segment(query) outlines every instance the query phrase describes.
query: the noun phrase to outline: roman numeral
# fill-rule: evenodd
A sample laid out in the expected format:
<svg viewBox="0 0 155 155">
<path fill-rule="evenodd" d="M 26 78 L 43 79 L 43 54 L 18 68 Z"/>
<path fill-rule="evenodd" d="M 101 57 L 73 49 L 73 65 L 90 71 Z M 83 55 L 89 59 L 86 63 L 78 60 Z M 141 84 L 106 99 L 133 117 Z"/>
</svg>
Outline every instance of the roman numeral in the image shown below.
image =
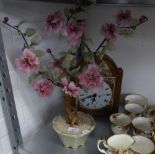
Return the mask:
<svg viewBox="0 0 155 155">
<path fill-rule="evenodd" d="M 104 101 L 107 102 L 106 98 Z"/>
<path fill-rule="evenodd" d="M 110 89 L 108 88 L 104 89 L 106 90 Z"/>
<path fill-rule="evenodd" d="M 110 94 L 106 94 L 106 96 L 110 96 Z"/>
</svg>

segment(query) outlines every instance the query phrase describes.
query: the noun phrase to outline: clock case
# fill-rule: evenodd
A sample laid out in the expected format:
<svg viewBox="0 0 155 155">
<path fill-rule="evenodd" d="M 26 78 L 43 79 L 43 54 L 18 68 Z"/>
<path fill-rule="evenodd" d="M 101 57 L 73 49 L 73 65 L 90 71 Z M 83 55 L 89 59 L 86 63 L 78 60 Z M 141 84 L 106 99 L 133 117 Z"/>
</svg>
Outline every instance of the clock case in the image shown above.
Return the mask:
<svg viewBox="0 0 155 155">
<path fill-rule="evenodd" d="M 77 109 L 80 111 L 82 111 L 90 114 L 94 116 L 109 116 L 110 114 L 118 112 L 120 100 L 121 92 L 121 88 L 123 75 L 123 71 L 122 68 L 117 67 L 117 66 L 113 60 L 107 55 L 106 55 L 102 58 L 98 56 L 95 57 L 95 63 L 99 65 L 100 63 L 104 64 L 103 67 L 103 74 L 104 78 L 108 84 L 110 85 L 113 91 L 113 103 L 108 103 L 105 107 L 98 109 L 90 109 L 85 107 L 81 105 L 79 100 L 74 98 L 71 99 L 75 101 L 73 101 L 71 102 L 77 103 Z M 82 60 L 79 62 L 82 70 L 88 63 L 83 60 Z M 115 83 L 112 82 L 114 81 L 108 80 L 105 79 L 110 79 L 110 77 L 114 77 L 112 78 L 115 79 Z M 63 101 L 66 101 L 66 98 L 70 97 L 65 95 L 65 100 Z M 110 102 L 112 102 L 111 100 Z"/>
</svg>

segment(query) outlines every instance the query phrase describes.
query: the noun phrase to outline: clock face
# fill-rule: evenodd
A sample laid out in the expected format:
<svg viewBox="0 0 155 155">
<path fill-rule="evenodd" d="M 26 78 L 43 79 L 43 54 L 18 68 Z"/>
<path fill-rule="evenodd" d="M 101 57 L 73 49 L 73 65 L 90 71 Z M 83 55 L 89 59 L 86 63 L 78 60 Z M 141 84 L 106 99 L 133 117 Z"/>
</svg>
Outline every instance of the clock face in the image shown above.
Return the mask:
<svg viewBox="0 0 155 155">
<path fill-rule="evenodd" d="M 106 106 L 109 102 L 110 100 L 111 102 L 112 94 L 112 90 L 109 84 L 105 82 L 104 81 L 104 85 L 102 89 L 98 91 L 88 90 L 87 91 L 81 90 L 79 97 L 80 104 L 84 107 L 88 109 L 92 109 L 93 110 L 102 108 Z"/>
</svg>

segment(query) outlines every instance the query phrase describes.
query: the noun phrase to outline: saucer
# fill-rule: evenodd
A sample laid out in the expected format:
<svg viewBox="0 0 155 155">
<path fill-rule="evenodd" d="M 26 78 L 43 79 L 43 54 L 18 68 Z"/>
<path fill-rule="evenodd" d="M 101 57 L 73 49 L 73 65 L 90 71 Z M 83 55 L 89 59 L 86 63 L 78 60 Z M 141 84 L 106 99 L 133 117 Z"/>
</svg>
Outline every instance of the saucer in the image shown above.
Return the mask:
<svg viewBox="0 0 155 155">
<path fill-rule="evenodd" d="M 143 136 L 137 135 L 138 136 L 133 136 L 133 138 L 135 141 L 135 142 L 131 147 L 132 150 L 136 153 L 144 154 L 148 154 L 153 152 L 155 148 L 154 143 L 148 138 Z"/>
</svg>

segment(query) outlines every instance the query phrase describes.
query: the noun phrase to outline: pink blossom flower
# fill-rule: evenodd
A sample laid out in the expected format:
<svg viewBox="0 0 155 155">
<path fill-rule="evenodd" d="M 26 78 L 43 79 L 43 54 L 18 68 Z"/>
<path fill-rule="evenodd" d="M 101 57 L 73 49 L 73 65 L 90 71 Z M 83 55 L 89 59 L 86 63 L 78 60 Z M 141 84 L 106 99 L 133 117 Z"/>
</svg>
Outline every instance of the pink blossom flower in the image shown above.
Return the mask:
<svg viewBox="0 0 155 155">
<path fill-rule="evenodd" d="M 78 78 L 80 85 L 81 85 L 89 89 L 99 89 L 103 87 L 103 77 L 100 73 L 99 70 L 95 64 L 90 64 L 87 69 L 83 70 L 83 71 L 78 77 Z"/>
<path fill-rule="evenodd" d="M 105 25 L 102 25 L 101 30 L 101 34 L 105 36 L 107 38 L 113 41 L 117 40 L 116 39 L 116 35 L 117 29 L 115 25 L 111 23 L 111 24 L 106 23 Z"/>
<path fill-rule="evenodd" d="M 85 30 L 84 26 L 79 23 L 70 23 L 67 28 L 67 32 L 68 40 L 71 45 L 76 45 L 80 43 L 82 37 L 85 32 Z"/>
<path fill-rule="evenodd" d="M 37 70 L 39 68 L 40 64 L 39 59 L 36 55 L 37 54 L 33 53 L 30 49 L 24 49 L 23 54 L 20 58 L 16 59 L 16 65 L 18 69 L 26 73 L 30 73 Z"/>
<path fill-rule="evenodd" d="M 32 86 L 35 91 L 37 91 L 38 95 L 42 97 L 50 96 L 52 94 L 53 90 L 53 86 L 51 81 L 44 79 L 40 80 L 39 80 L 33 83 Z"/>
<path fill-rule="evenodd" d="M 62 79 L 61 80 L 61 84 L 63 85 L 63 89 L 62 89 L 65 93 L 66 94 L 71 95 L 69 96 L 75 97 L 79 95 L 80 90 L 79 86 L 78 88 L 73 81 L 69 82 L 65 77 Z"/>
<path fill-rule="evenodd" d="M 116 18 L 116 23 L 119 24 L 125 25 L 130 23 L 132 19 L 131 12 L 130 10 L 124 10 L 126 11 L 121 10 L 117 13 Z"/>
<path fill-rule="evenodd" d="M 63 20 L 64 20 L 60 12 L 59 11 L 55 11 L 57 12 L 54 12 L 54 14 L 49 15 L 46 20 L 45 29 L 46 32 L 52 32 L 56 33 L 60 32 L 63 27 Z"/>
</svg>

